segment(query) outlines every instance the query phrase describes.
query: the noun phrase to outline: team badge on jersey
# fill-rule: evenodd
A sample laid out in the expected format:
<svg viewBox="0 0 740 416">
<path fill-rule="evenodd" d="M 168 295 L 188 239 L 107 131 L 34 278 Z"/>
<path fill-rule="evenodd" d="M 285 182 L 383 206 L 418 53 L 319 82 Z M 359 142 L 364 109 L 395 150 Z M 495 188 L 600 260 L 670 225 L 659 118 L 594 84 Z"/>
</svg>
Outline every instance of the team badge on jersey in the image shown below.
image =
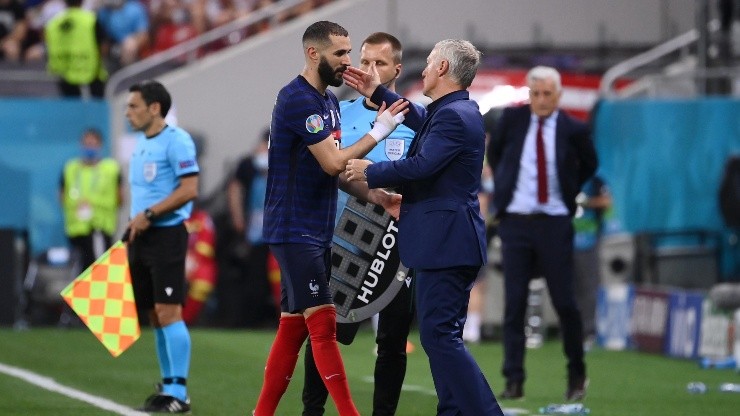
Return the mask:
<svg viewBox="0 0 740 416">
<path fill-rule="evenodd" d="M 405 143 L 404 139 L 389 139 L 391 138 L 385 140 L 385 154 L 389 160 L 393 161 L 401 159 L 404 153 Z"/>
<path fill-rule="evenodd" d="M 156 162 L 151 162 L 149 163 L 145 163 L 143 167 L 143 174 L 144 178 L 147 182 L 151 182 L 155 179 L 157 172 L 157 167 Z"/>
<path fill-rule="evenodd" d="M 311 133 L 317 133 L 323 130 L 324 126 L 324 123 L 321 116 L 317 114 L 313 114 L 307 118 L 305 123 L 307 131 Z"/>
</svg>

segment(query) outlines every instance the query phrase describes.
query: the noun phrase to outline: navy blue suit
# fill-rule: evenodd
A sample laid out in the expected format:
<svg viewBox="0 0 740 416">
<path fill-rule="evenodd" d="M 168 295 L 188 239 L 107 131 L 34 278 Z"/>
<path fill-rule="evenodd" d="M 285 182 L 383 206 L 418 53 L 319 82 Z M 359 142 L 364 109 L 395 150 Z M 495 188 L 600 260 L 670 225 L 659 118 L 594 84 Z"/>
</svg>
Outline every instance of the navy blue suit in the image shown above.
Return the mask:
<svg viewBox="0 0 740 416">
<path fill-rule="evenodd" d="M 495 183 L 494 206 L 501 221 L 498 230 L 501 239 L 505 284 L 504 339 L 504 357 L 503 372 L 508 382 L 523 383 L 525 379 L 524 362 L 525 340 L 524 323 L 530 279 L 539 275 L 545 276 L 552 303 L 559 317 L 567 364 L 569 380 L 585 378 L 586 371 L 583 359 L 583 331 L 581 317 L 574 298 L 573 279 L 573 235 L 572 218 L 576 209 L 575 199 L 582 185 L 596 171 L 597 159 L 588 126 L 560 111 L 556 119 L 555 132 L 555 161 L 558 183 L 568 215 L 548 215 L 536 212 L 513 214 L 507 211 L 516 189 L 525 139 L 531 125 L 532 115 L 529 105 L 505 109 L 494 130 L 489 147 L 488 160 L 493 170 Z"/>
<path fill-rule="evenodd" d="M 402 262 L 416 273 L 417 312 L 420 324 L 421 342 L 429 358 L 431 370 L 439 400 L 438 415 L 457 415 L 482 416 L 503 414 L 482 372 L 463 344 L 462 337 L 470 290 L 479 270 L 486 261 L 485 228 L 478 201 L 485 143 L 483 120 L 476 103 L 469 99 L 468 91 L 460 90 L 448 94 L 432 102 L 426 110 L 412 106 L 404 123 L 417 133 L 405 159 L 371 164 L 366 171 L 370 188 L 396 187 L 403 196 L 399 221 L 399 251 Z M 379 87 L 370 99 L 375 103 L 392 103 L 401 97 L 383 87 Z"/>
</svg>

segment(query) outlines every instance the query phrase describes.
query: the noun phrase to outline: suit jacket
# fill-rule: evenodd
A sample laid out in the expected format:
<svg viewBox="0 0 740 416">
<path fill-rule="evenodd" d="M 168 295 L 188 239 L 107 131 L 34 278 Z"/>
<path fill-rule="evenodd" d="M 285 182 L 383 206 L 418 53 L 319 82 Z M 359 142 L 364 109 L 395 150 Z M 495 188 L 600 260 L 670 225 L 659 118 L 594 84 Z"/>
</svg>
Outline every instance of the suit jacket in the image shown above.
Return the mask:
<svg viewBox="0 0 740 416">
<path fill-rule="evenodd" d="M 468 91 L 460 90 L 442 97 L 430 104 L 427 110 L 413 105 L 403 124 L 417 132 L 405 159 L 371 164 L 367 170 L 368 183 L 371 188 L 396 187 L 403 196 L 399 221 L 399 251 L 402 263 L 410 268 L 435 269 L 462 266 L 480 266 L 486 262 L 485 225 L 480 213 L 478 197 L 485 147 L 485 137 L 483 120 L 476 103 L 469 99 Z M 371 99 L 375 104 L 395 102 L 400 96 L 383 87 L 378 87 Z"/>
<path fill-rule="evenodd" d="M 517 182 L 524 143 L 531 122 L 531 110 L 529 105 L 517 107 L 505 108 L 494 129 L 488 151 L 488 160 L 494 173 L 495 189 L 493 202 L 498 216 L 502 216 L 512 199 Z M 598 165 L 598 161 L 593 143 L 590 137 L 590 130 L 587 125 L 560 111 L 556 120 L 555 143 L 557 176 L 564 201 L 572 217 L 575 213 L 576 207 L 575 199 L 582 186 L 594 173 Z"/>
</svg>

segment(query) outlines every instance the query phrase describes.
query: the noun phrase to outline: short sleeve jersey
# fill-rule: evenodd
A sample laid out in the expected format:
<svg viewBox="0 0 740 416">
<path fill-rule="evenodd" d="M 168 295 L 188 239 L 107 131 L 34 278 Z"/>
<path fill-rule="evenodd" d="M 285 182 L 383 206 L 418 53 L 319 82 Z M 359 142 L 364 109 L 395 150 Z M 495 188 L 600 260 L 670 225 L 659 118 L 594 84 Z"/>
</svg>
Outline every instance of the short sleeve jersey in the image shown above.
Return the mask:
<svg viewBox="0 0 740 416">
<path fill-rule="evenodd" d="M 129 180 L 131 193 L 130 210 L 131 218 L 148 208 L 163 200 L 173 192 L 180 184 L 180 177 L 199 173 L 199 167 L 197 163 L 195 145 L 190 135 L 182 129 L 174 126 L 166 126 L 160 133 L 152 137 L 147 137 L 142 133 L 138 134 L 135 148 L 130 161 L 129 172 Z M 175 210 L 159 217 L 154 221 L 153 226 L 170 226 L 179 224 L 189 218 L 192 210 L 192 201 Z"/>
<path fill-rule="evenodd" d="M 362 138 L 373 127 L 377 114 L 377 110 L 367 105 L 363 98 L 352 100 L 345 100 L 340 102 L 340 111 L 343 117 L 342 130 L 342 146 L 351 146 Z M 383 141 L 372 149 L 365 157 L 373 162 L 393 161 L 405 158 L 414 136 L 415 132 L 405 125 L 401 124 Z M 347 194 L 340 190 L 338 200 L 338 208 L 344 207 L 348 198 Z"/>
<path fill-rule="evenodd" d="M 338 179 L 326 173 L 307 147 L 332 136 L 337 147 L 341 148 L 340 114 L 337 97 L 327 89 L 323 95 L 307 82 L 302 76 L 298 76 L 278 93 L 272 116 L 269 149 L 269 164 L 265 204 L 264 235 L 266 243 L 306 243 L 327 247 L 331 245 L 337 201 Z"/>
</svg>

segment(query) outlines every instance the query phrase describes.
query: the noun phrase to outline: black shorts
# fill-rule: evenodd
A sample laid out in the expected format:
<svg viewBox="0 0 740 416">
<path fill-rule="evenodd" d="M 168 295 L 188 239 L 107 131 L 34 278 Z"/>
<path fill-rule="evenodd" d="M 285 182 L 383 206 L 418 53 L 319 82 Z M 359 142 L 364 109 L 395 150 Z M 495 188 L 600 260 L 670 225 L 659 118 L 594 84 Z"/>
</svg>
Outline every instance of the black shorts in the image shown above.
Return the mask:
<svg viewBox="0 0 740 416">
<path fill-rule="evenodd" d="M 329 282 L 331 267 L 331 249 L 309 244 L 285 243 L 287 244 L 271 244 L 270 249 L 278 262 L 281 270 L 281 311 L 289 313 L 299 313 L 308 308 L 333 303 L 329 289 Z"/>
<path fill-rule="evenodd" d="M 149 310 L 153 308 L 155 303 L 170 304 L 180 304 L 184 303 L 185 287 L 185 261 L 188 239 L 188 233 L 183 223 L 175 226 L 161 227 L 151 227 L 137 237 L 133 242 L 128 244 L 128 258 L 134 294 L 137 307 L 141 310 Z"/>
</svg>

